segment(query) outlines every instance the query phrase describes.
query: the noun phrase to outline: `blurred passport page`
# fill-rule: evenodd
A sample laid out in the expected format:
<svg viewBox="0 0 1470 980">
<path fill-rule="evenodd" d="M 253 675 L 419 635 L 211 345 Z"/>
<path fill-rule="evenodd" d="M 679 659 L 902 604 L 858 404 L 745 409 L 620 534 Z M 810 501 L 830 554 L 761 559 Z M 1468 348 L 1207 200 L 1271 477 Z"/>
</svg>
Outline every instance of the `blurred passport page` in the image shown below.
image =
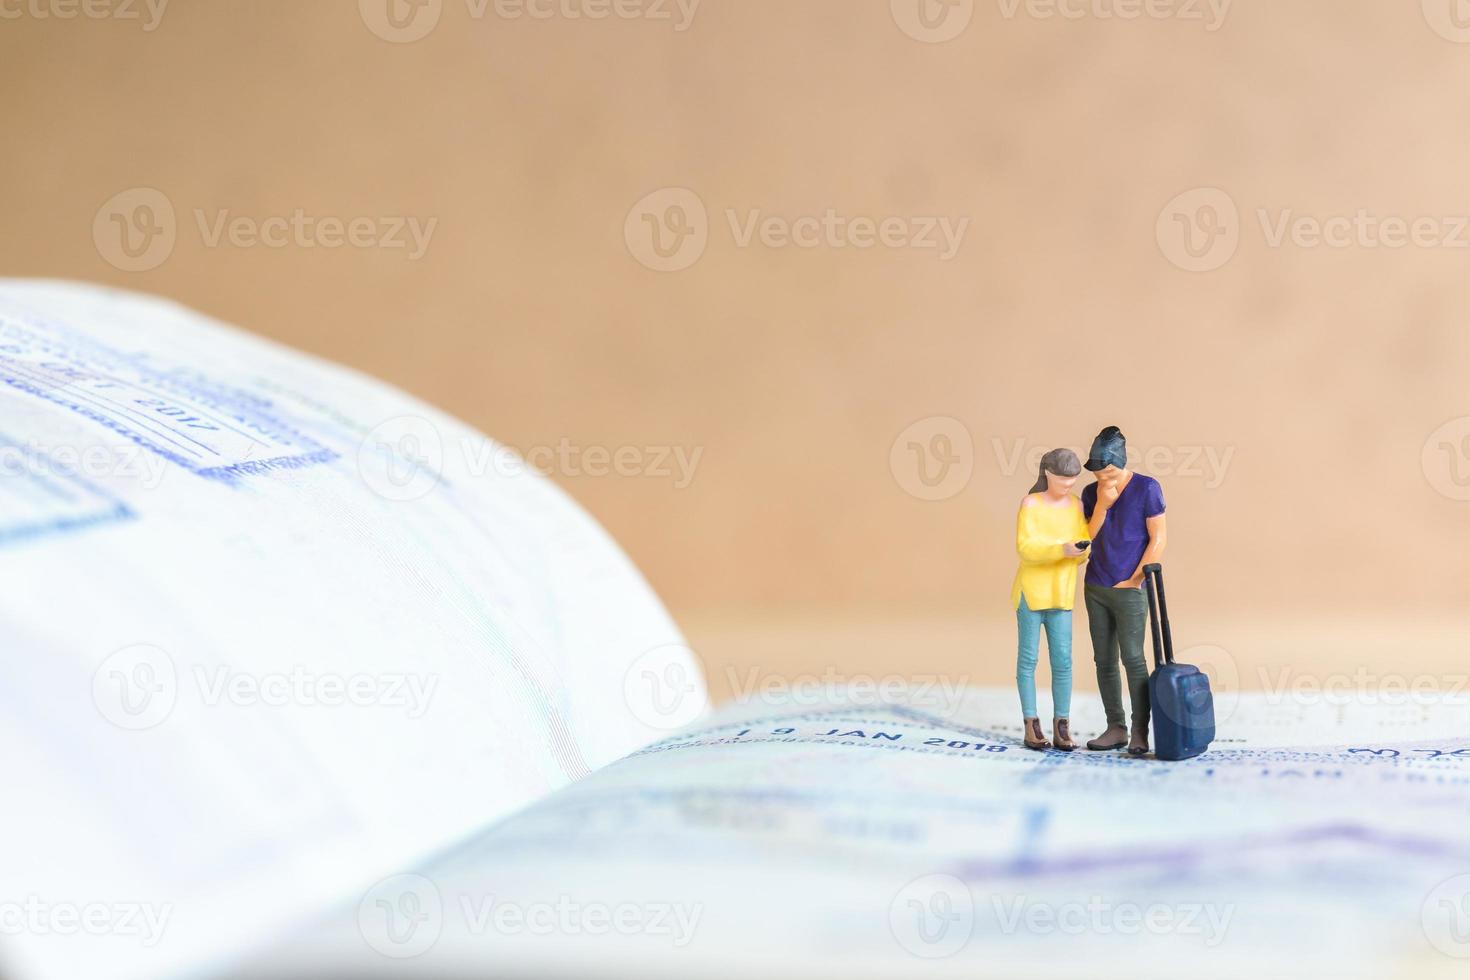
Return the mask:
<svg viewBox="0 0 1470 980">
<path fill-rule="evenodd" d="M 787 706 L 737 704 L 594 773 L 413 870 L 385 878 L 239 977 L 411 977 L 846 978 L 1074 976 L 1148 978 L 1263 976 L 1463 977 L 1470 944 L 1470 713 L 1464 703 L 1301 706 L 1254 695 L 1219 699 L 1226 738 L 1203 757 L 1183 763 L 1140 761 L 1118 753 L 1038 753 L 1021 748 L 1013 690 L 965 690 L 903 704 L 878 703 L 870 690 L 840 690 Z M 1078 731 L 1102 730 L 1102 704 L 1092 695 L 1073 705 Z"/>
<path fill-rule="evenodd" d="M 0 657 L 0 740 L 5 790 L 0 815 L 0 974 L 22 979 L 205 976 L 309 916 L 666 733 L 666 707 L 646 678 L 682 678 L 690 717 L 704 701 L 699 669 L 656 597 L 602 529 L 553 485 L 487 437 L 386 385 L 149 297 L 68 283 L 0 280 Z"/>
<path fill-rule="evenodd" d="M 1111 753 L 1035 753 L 1021 748 L 1012 691 L 913 689 L 887 701 L 861 687 L 729 705 L 710 717 L 696 664 L 656 600 L 602 532 L 549 484 L 503 458 L 486 438 L 382 385 L 152 300 L 72 285 L 3 283 L 0 295 L 0 436 L 7 454 L 0 489 L 0 601 L 9 679 L 0 689 L 7 783 L 0 954 L 14 978 L 383 977 L 891 978 L 913 976 L 1238 977 L 1242 975 L 1463 976 L 1470 939 L 1470 710 L 1461 698 L 1307 703 L 1216 686 L 1221 739 L 1200 759 L 1164 764 Z M 1097 698 L 1077 698 L 1073 730 L 1087 735 L 1104 725 Z"/>
</svg>

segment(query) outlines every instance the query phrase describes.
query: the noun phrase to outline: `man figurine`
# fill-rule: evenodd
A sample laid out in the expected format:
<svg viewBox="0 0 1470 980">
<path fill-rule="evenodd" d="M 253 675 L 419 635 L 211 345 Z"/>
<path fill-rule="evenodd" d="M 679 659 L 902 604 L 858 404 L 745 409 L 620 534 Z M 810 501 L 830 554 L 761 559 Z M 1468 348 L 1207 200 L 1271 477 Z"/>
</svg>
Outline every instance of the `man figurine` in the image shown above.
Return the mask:
<svg viewBox="0 0 1470 980">
<path fill-rule="evenodd" d="M 1106 710 L 1107 730 L 1085 744 L 1094 751 L 1127 748 L 1130 755 L 1145 755 L 1149 749 L 1148 671 L 1144 654 L 1148 604 L 1142 588 L 1144 565 L 1160 561 L 1166 544 L 1165 505 L 1161 485 L 1153 478 L 1127 469 L 1126 439 L 1118 427 L 1110 425 L 1097 435 L 1084 467 L 1096 475 L 1096 482 L 1082 489 L 1081 500 L 1092 544 L 1085 580 L 1084 593 L 1099 688 Z M 1131 709 L 1131 732 L 1126 728 L 1120 688 L 1119 660 L 1126 672 Z"/>
</svg>

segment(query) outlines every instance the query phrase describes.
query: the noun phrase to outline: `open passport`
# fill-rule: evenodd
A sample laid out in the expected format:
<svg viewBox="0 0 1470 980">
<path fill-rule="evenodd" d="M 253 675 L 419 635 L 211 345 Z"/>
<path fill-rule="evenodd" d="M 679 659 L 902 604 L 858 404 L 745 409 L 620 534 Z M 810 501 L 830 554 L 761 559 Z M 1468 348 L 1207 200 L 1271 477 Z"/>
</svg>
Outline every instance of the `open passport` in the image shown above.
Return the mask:
<svg viewBox="0 0 1470 980">
<path fill-rule="evenodd" d="M 0 280 L 0 758 L 0 975 L 15 980 L 230 977 L 692 977 L 1123 976 L 1463 976 L 1470 967 L 1470 706 L 1458 698 L 1307 704 L 1217 689 L 1218 741 L 1202 758 L 1171 764 L 1107 753 L 1024 751 L 1011 690 L 834 688 L 710 707 L 697 660 L 646 583 L 596 523 L 504 446 L 388 386 L 149 297 L 79 284 Z M 1100 705 L 1080 698 L 1073 729 L 1101 729 Z"/>
</svg>

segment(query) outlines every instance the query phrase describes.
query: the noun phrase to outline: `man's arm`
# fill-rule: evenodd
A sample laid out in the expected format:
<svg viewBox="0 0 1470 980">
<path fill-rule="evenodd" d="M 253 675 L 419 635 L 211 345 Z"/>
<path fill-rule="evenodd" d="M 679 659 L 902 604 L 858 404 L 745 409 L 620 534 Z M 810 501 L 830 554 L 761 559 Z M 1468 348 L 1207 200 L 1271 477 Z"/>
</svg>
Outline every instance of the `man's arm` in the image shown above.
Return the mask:
<svg viewBox="0 0 1470 980">
<path fill-rule="evenodd" d="M 1095 486 L 1096 497 L 1094 506 L 1088 522 L 1088 539 L 1095 539 L 1105 520 L 1107 512 L 1119 498 L 1121 490 L 1115 485 L 1104 485 L 1100 483 Z"/>
<path fill-rule="evenodd" d="M 1143 568 L 1148 564 L 1160 561 L 1166 546 L 1167 538 L 1165 514 L 1161 513 L 1146 520 L 1146 526 L 1149 536 L 1149 543 L 1138 566 L 1129 580 L 1117 584 L 1117 588 L 1139 588 L 1143 581 Z"/>
</svg>

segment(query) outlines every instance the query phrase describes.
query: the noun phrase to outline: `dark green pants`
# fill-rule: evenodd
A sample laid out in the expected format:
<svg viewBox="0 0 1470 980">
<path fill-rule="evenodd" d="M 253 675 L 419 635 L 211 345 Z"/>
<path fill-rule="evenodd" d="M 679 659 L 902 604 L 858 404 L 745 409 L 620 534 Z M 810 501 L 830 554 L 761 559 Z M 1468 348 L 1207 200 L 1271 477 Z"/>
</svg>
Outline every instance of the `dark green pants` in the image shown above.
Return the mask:
<svg viewBox="0 0 1470 980">
<path fill-rule="evenodd" d="M 1119 666 L 1120 658 L 1127 677 L 1133 724 L 1146 727 L 1149 719 L 1147 682 L 1148 673 L 1144 655 L 1145 634 L 1147 630 L 1147 599 L 1142 589 L 1119 589 L 1086 584 L 1084 592 L 1098 683 L 1109 726 L 1126 724 L 1122 701 Z"/>
</svg>

